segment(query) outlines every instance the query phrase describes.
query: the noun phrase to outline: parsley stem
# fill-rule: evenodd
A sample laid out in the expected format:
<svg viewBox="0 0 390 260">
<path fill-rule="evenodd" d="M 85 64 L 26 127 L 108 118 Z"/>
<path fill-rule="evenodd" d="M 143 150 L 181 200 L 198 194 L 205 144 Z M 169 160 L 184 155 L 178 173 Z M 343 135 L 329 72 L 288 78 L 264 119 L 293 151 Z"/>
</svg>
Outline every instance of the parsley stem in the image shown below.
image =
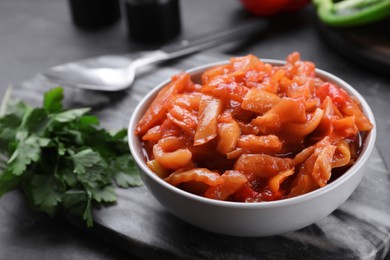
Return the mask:
<svg viewBox="0 0 390 260">
<path fill-rule="evenodd" d="M 12 93 L 12 86 L 9 86 L 6 91 L 2 100 L 2 102 L 0 106 L 0 116 L 1 116 L 5 115 L 7 106 Z"/>
<path fill-rule="evenodd" d="M 7 162 L 7 158 L 4 156 L 6 155 L 0 154 L 0 170 L 2 170 L 6 168 Z"/>
</svg>

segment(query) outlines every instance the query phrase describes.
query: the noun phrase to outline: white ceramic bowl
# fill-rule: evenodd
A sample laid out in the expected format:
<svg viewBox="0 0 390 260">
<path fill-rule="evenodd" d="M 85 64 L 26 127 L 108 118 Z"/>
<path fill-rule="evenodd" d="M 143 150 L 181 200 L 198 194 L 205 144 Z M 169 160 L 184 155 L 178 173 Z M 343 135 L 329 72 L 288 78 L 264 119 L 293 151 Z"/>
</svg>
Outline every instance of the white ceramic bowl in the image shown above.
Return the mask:
<svg viewBox="0 0 390 260">
<path fill-rule="evenodd" d="M 346 173 L 330 184 L 306 194 L 291 198 L 277 201 L 254 203 L 231 202 L 214 200 L 198 196 L 184 191 L 165 182 L 148 168 L 142 156 L 140 140 L 134 133 L 137 123 L 157 94 L 170 80 L 165 81 L 150 92 L 137 106 L 130 120 L 128 129 L 129 147 L 137 165 L 143 181 L 155 198 L 169 211 L 183 220 L 198 227 L 212 232 L 229 235 L 250 237 L 275 235 L 305 227 L 323 218 L 331 213 L 347 199 L 357 187 L 365 172 L 366 163 L 374 147 L 376 135 L 375 120 L 372 112 L 369 106 L 362 96 L 346 82 L 335 76 L 322 70 L 316 69 L 316 74 L 324 80 L 335 83 L 360 101 L 364 113 L 374 125 L 364 141 L 361 153 L 357 161 Z M 199 76 L 208 68 L 213 66 L 228 63 L 227 61 L 205 65 L 189 70 L 193 80 L 199 80 Z M 275 65 L 283 65 L 284 61 L 262 59 L 262 61 Z"/>
</svg>

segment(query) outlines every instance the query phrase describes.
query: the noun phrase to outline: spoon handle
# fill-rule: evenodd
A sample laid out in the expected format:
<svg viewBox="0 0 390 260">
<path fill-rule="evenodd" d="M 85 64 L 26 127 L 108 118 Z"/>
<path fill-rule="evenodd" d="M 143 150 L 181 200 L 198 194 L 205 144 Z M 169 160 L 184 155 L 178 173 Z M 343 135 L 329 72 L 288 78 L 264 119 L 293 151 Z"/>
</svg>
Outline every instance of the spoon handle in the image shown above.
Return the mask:
<svg viewBox="0 0 390 260">
<path fill-rule="evenodd" d="M 218 44 L 225 43 L 232 40 L 237 40 L 242 39 L 260 32 L 265 31 L 268 25 L 266 20 L 257 19 L 257 20 L 249 22 L 245 24 L 226 31 L 222 31 L 218 33 L 214 33 L 206 36 L 191 40 L 183 40 L 163 47 L 158 50 L 152 52 L 133 61 L 130 65 L 128 70 L 131 71 L 135 70 L 140 67 L 150 64 L 172 59 L 180 57 L 187 55 L 216 46 Z"/>
<path fill-rule="evenodd" d="M 191 40 L 183 40 L 177 43 L 176 43 L 162 47 L 160 50 L 168 54 L 167 59 L 171 59 L 194 53 L 209 48 L 216 46 L 219 44 L 234 40 L 238 40 L 255 34 L 263 31 L 267 28 L 268 24 L 267 20 L 257 19 L 254 22 L 252 21 L 245 24 L 228 30 L 215 33 Z"/>
</svg>

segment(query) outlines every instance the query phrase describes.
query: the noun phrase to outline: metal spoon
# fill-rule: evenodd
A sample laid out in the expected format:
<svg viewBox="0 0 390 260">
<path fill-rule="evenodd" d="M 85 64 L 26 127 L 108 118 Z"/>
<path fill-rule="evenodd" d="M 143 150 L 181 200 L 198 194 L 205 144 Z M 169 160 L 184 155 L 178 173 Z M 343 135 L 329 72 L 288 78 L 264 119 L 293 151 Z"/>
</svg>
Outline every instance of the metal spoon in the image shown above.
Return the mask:
<svg viewBox="0 0 390 260">
<path fill-rule="evenodd" d="M 119 91 L 131 87 L 135 77 L 137 69 L 146 65 L 181 57 L 190 54 L 215 46 L 219 43 L 225 43 L 230 40 L 238 40 L 260 32 L 265 30 L 267 23 L 265 20 L 258 20 L 230 30 L 221 32 L 199 39 L 187 41 L 182 41 L 178 43 L 164 47 L 159 50 L 150 52 L 131 62 L 124 62 L 126 56 L 114 55 L 94 58 L 84 62 L 72 62 L 50 68 L 42 73 L 45 77 L 54 82 L 84 89 L 103 91 Z"/>
</svg>

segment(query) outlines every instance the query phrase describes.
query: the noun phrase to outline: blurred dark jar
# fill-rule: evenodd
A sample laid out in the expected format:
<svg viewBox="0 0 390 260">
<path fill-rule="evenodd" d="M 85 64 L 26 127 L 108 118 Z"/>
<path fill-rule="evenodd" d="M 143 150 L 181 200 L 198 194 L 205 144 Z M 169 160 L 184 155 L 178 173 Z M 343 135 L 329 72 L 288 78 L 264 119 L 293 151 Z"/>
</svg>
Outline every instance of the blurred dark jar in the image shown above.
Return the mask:
<svg viewBox="0 0 390 260">
<path fill-rule="evenodd" d="M 103 27 L 112 24 L 118 20 L 120 16 L 120 9 L 119 0 L 69 0 L 70 10 L 72 19 L 74 24 L 79 27 L 89 29 L 95 29 Z"/>
<path fill-rule="evenodd" d="M 179 0 L 123 0 L 125 9 L 128 33 L 131 40 L 141 42 L 162 42 L 170 40 L 179 34 L 181 30 L 180 11 Z"/>
</svg>

